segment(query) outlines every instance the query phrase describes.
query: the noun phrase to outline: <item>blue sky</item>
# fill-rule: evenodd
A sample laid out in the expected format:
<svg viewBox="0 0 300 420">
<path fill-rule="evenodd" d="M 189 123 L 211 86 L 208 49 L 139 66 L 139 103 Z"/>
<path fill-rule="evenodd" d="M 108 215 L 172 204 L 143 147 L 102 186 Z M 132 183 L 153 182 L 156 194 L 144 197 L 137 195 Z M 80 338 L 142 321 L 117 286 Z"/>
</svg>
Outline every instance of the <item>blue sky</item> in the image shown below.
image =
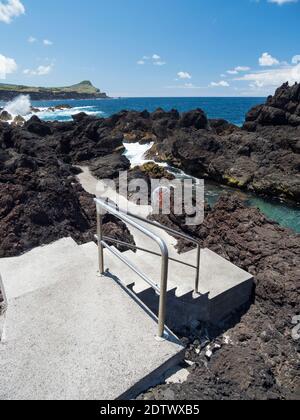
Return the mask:
<svg viewBox="0 0 300 420">
<path fill-rule="evenodd" d="M 0 0 L 0 82 L 48 86 L 68 85 L 87 79 L 91 80 L 96 86 L 114 96 L 264 96 L 273 92 L 276 87 L 285 80 L 300 82 L 300 1 L 296 0 L 93 0 L 53 0 L 49 1 L 27 0 Z"/>
</svg>

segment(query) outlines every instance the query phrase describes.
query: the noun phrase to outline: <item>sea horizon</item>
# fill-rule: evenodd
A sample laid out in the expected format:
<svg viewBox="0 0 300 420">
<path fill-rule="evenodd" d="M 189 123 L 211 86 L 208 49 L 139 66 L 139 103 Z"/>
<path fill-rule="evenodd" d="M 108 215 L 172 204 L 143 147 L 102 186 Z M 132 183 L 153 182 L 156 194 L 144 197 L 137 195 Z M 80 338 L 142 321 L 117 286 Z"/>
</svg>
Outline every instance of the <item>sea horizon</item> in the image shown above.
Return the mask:
<svg viewBox="0 0 300 420">
<path fill-rule="evenodd" d="M 98 117 L 108 117 L 121 111 L 125 110 L 154 112 L 156 109 L 161 108 L 167 111 L 174 109 L 181 113 L 190 111 L 199 108 L 203 110 L 210 119 L 224 119 L 233 124 L 240 126 L 244 123 L 246 114 L 251 108 L 264 102 L 264 98 L 258 97 L 125 97 L 121 98 L 95 99 L 76 99 L 36 101 L 31 101 L 32 106 L 36 108 L 41 108 L 41 112 L 38 113 L 39 118 L 46 121 L 71 121 L 74 114 L 81 112 Z M 71 109 L 67 109 L 51 111 L 47 110 L 54 105 L 67 104 L 71 106 Z M 31 113 L 26 116 L 27 119 L 35 113 Z M 1 105 L 5 107 L 8 103 L 2 102 Z"/>
</svg>

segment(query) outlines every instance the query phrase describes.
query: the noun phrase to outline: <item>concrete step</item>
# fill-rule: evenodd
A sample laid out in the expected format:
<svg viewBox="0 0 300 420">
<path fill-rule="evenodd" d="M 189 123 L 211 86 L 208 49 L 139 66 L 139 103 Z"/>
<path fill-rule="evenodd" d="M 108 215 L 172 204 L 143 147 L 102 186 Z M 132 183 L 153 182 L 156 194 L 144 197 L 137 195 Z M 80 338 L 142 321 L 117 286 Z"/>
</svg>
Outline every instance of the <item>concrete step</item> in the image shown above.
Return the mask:
<svg viewBox="0 0 300 420">
<path fill-rule="evenodd" d="M 169 328 L 177 330 L 180 327 L 189 325 L 192 321 L 200 319 L 206 315 L 208 303 L 207 302 L 207 296 L 200 296 L 193 293 L 194 289 L 194 285 L 187 276 L 187 286 L 185 291 L 183 287 L 178 287 L 181 281 L 183 271 L 179 265 L 179 271 L 176 263 L 171 262 L 171 267 L 168 284 L 167 307 L 167 324 Z M 122 284 L 134 293 L 156 316 L 158 315 L 159 301 L 159 297 L 153 289 L 142 279 L 121 261 L 106 250 L 104 250 L 104 255 L 105 267 L 111 276 L 118 278 Z M 139 252 L 136 254 L 131 251 L 128 251 L 123 254 L 154 282 L 156 280 L 158 287 L 160 284 L 160 258 Z M 95 243 L 91 243 L 80 246 L 90 258 L 91 263 L 97 271 L 98 248 Z M 176 274 L 176 280 L 172 279 L 172 272 Z M 192 275 L 195 276 L 195 271 Z"/>
<path fill-rule="evenodd" d="M 230 313 L 239 308 L 250 301 L 253 289 L 254 280 L 252 275 L 236 266 L 208 249 L 201 250 L 200 275 L 200 293 L 205 293 L 209 290 L 209 298 L 208 319 L 212 322 L 218 322 L 230 315 Z"/>
<path fill-rule="evenodd" d="M 186 324 L 194 320 L 200 320 L 218 323 L 245 304 L 250 300 L 253 286 L 253 276 L 237 267 L 208 249 L 202 249 L 201 253 L 199 294 L 194 294 L 196 270 L 170 261 L 169 266 L 168 293 L 168 326 L 172 329 Z M 157 314 L 159 300 L 157 295 L 146 282 L 137 275 L 122 262 L 105 250 L 105 266 L 111 274 L 119 278 L 125 286 L 130 288 L 153 312 Z M 158 285 L 160 284 L 160 258 L 142 251 L 135 253 L 130 250 L 124 253 L 125 256 Z M 197 249 L 176 257 L 188 263 L 196 265 Z M 96 270 L 97 252 L 97 246 L 93 243 L 82 246 L 91 257 Z"/>
<path fill-rule="evenodd" d="M 194 293 L 195 287 L 195 278 L 196 270 L 192 268 L 170 261 L 169 266 L 169 290 L 175 290 L 175 298 L 181 300 L 186 312 L 189 313 L 188 320 L 192 316 L 198 320 L 208 321 L 217 323 L 228 317 L 231 313 L 250 301 L 253 287 L 253 276 L 208 249 L 201 250 L 199 285 L 199 294 Z M 160 274 L 160 261 L 158 257 L 144 254 L 139 252 L 130 258 L 138 265 L 139 261 L 143 261 L 143 270 L 150 276 L 154 278 L 159 278 Z M 197 250 L 194 250 L 180 256 L 180 259 L 189 264 L 196 265 Z M 142 289 L 133 285 L 133 289 L 144 302 L 144 297 L 147 297 L 147 303 L 149 306 L 150 297 L 149 293 L 146 293 L 146 288 Z M 175 305 L 171 303 L 171 312 L 173 305 L 181 315 L 183 320 L 187 319 L 184 315 L 184 310 L 179 310 L 178 301 Z M 152 299 L 156 299 L 153 294 Z"/>
<path fill-rule="evenodd" d="M 5 323 L 4 336 L 0 344 L 0 399 L 43 400 L 88 400 L 109 400 L 119 398 L 132 398 L 144 390 L 160 382 L 168 369 L 183 359 L 183 347 L 170 331 L 168 340 L 161 342 L 155 339 L 157 332 L 157 320 L 142 303 L 125 292 L 116 281 L 109 277 L 97 277 L 96 270 L 97 262 L 89 249 L 95 249 L 95 244 L 87 244 L 81 247 L 70 243 L 69 258 L 76 260 L 64 272 L 59 264 L 53 264 L 55 248 L 57 252 L 56 259 L 63 258 L 61 244 L 55 244 L 39 249 L 11 261 L 13 268 L 6 271 L 5 285 L 14 280 L 16 291 L 11 286 Z M 23 278 L 24 271 L 29 275 L 31 270 L 31 289 L 25 290 L 21 281 L 17 282 L 15 278 Z M 44 254 L 43 264 L 37 264 L 36 258 Z M 39 282 L 39 276 L 43 276 L 43 281 Z"/>
</svg>

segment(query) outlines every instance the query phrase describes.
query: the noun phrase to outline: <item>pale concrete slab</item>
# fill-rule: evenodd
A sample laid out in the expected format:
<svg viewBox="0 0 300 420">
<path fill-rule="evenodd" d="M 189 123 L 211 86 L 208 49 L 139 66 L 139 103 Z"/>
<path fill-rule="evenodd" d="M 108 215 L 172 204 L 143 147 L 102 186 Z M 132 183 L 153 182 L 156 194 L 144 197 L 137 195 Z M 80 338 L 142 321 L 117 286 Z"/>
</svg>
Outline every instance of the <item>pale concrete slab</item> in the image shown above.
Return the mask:
<svg viewBox="0 0 300 420">
<path fill-rule="evenodd" d="M 80 254 L 77 249 L 74 254 L 80 265 L 69 266 L 68 274 L 62 274 L 59 266 L 54 267 L 49 264 L 42 268 L 48 273 L 49 286 L 36 289 L 9 300 L 4 333 L 4 340 L 0 344 L 0 399 L 27 400 L 84 400 L 115 399 L 121 396 L 129 398 L 159 382 L 166 371 L 183 359 L 183 348 L 174 335 L 170 335 L 169 340 L 162 342 L 156 341 L 157 325 L 155 317 L 151 317 L 141 304 L 137 304 L 119 285 L 110 278 L 96 276 L 95 267 L 84 251 Z M 40 272 L 35 266 L 32 277 L 38 277 Z M 20 271 L 15 272 L 16 276 L 22 275 L 21 267 L 25 265 L 20 263 Z M 56 278 L 56 282 L 52 284 L 52 278 Z M 27 256 L 27 264 L 31 263 Z"/>
<path fill-rule="evenodd" d="M 49 269 L 56 269 L 62 277 L 63 273 L 67 276 L 70 267 L 77 264 L 76 251 L 79 247 L 72 238 L 64 238 L 49 245 L 36 248 L 31 251 L 26 253 L 19 257 L 7 258 L 0 259 L 0 270 L 7 300 L 18 297 L 58 281 L 57 277 L 49 275 Z"/>
</svg>

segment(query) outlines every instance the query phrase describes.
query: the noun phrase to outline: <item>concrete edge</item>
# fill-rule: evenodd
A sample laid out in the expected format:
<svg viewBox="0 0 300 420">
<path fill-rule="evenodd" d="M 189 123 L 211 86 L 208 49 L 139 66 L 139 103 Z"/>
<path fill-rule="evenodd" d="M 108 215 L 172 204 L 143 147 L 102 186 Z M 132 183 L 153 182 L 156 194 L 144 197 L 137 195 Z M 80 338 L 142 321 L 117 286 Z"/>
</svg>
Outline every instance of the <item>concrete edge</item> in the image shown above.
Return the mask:
<svg viewBox="0 0 300 420">
<path fill-rule="evenodd" d="M 138 397 L 139 395 L 153 387 L 163 383 L 166 379 L 168 371 L 176 366 L 184 360 L 186 348 L 182 348 L 182 350 L 174 356 L 173 356 L 158 368 L 142 379 L 123 394 L 115 399 L 121 401 L 125 401 L 132 400 Z"/>
<path fill-rule="evenodd" d="M 242 296 L 244 295 L 239 289 L 247 288 L 252 289 L 255 283 L 255 277 L 249 274 L 249 278 L 240 283 L 229 288 L 216 296 L 211 297 L 209 292 L 209 294 L 208 298 L 210 303 L 215 301 L 220 302 L 232 293 L 234 290 L 239 292 L 239 295 Z"/>
<path fill-rule="evenodd" d="M 0 304 L 0 316 L 4 315 L 7 309 L 8 302 L 7 299 L 4 287 L 4 282 L 3 284 L 1 273 L 0 276 L 0 290 L 2 297 L 3 300 L 2 301 Z"/>
<path fill-rule="evenodd" d="M 2 297 L 2 302 L 0 302 L 0 344 L 3 340 L 5 323 L 5 315 L 7 310 L 8 304 L 8 303 L 5 291 L 4 286 L 1 275 L 0 273 L 0 290 Z"/>
</svg>

